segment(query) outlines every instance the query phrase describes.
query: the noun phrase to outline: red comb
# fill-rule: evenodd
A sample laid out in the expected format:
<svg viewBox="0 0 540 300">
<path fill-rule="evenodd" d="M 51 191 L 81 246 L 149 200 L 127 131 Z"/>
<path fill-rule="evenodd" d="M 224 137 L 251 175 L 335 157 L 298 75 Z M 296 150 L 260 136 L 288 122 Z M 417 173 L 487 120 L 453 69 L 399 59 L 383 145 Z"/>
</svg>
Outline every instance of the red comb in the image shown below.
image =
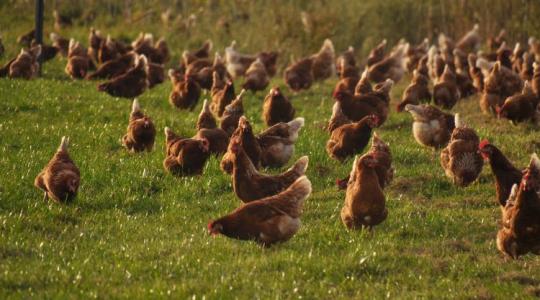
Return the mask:
<svg viewBox="0 0 540 300">
<path fill-rule="evenodd" d="M 488 140 L 486 139 L 482 140 L 479 144 L 479 149 L 483 149 L 486 146 L 490 144 Z"/>
<path fill-rule="evenodd" d="M 211 229 L 213 223 L 214 222 L 210 221 L 207 226 L 208 230 L 212 230 Z"/>
</svg>

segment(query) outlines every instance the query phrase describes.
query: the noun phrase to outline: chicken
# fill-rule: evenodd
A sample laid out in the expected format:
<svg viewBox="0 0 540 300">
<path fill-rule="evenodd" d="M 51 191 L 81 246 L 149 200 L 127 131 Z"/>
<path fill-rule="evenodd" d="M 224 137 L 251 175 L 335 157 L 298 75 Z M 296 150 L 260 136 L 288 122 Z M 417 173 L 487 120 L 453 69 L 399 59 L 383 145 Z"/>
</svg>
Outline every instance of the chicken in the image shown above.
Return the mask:
<svg viewBox="0 0 540 300">
<path fill-rule="evenodd" d="M 198 103 L 199 98 L 201 94 L 201 89 L 198 83 L 194 80 L 192 76 L 186 74 L 182 80 L 178 81 L 175 78 L 174 70 L 170 69 L 168 72 L 169 77 L 173 83 L 173 88 L 169 96 L 169 103 L 175 107 L 181 109 L 188 109 L 192 111 Z"/>
<path fill-rule="evenodd" d="M 86 51 L 80 44 L 73 39 L 70 40 L 68 55 L 68 60 L 67 64 L 65 68 L 65 72 L 73 79 L 84 79 L 86 76 L 90 67 L 91 60 Z"/>
<path fill-rule="evenodd" d="M 398 45 L 394 51 L 388 56 L 376 63 L 370 66 L 368 70 L 368 75 L 370 80 L 377 83 L 384 82 L 387 78 L 391 79 L 395 82 L 398 82 L 403 76 L 405 72 L 404 61 L 405 54 L 408 50 L 409 44 L 405 44 L 403 45 Z"/>
<path fill-rule="evenodd" d="M 429 71 L 428 60 L 429 58 L 427 54 L 420 58 L 420 59 L 417 65 L 416 70 L 421 74 L 429 78 L 430 78 Z"/>
<path fill-rule="evenodd" d="M 249 67 L 253 62 L 256 58 L 255 55 L 248 55 L 240 53 L 236 50 L 236 41 L 232 41 L 231 45 L 225 48 L 225 58 L 227 65 L 227 71 L 233 78 L 237 78 L 243 76 Z"/>
<path fill-rule="evenodd" d="M 217 128 L 217 124 L 216 120 L 211 111 L 209 105 L 208 100 L 205 99 L 203 103 L 202 109 L 198 117 L 196 128 L 198 130 L 205 128 L 208 129 L 212 129 Z"/>
<path fill-rule="evenodd" d="M 260 169 L 262 164 L 262 150 L 258 140 L 257 139 L 254 134 L 251 126 L 245 116 L 241 116 L 238 122 L 238 126 L 232 135 L 230 141 L 239 139 L 242 147 L 251 161 L 253 165 L 256 169 Z M 232 152 L 233 146 L 229 141 L 229 146 L 227 152 L 223 157 L 220 166 L 223 171 L 228 174 L 232 174 L 233 170 L 233 154 Z"/>
<path fill-rule="evenodd" d="M 485 140 L 480 142 L 478 150 L 484 159 L 489 162 L 492 171 L 495 178 L 496 194 L 497 203 L 503 207 L 505 207 L 510 194 L 511 189 L 514 184 L 519 184 L 522 177 L 522 171 L 516 168 L 497 147 Z"/>
<path fill-rule="evenodd" d="M 493 36 L 488 38 L 487 43 L 488 48 L 493 51 L 497 50 L 500 46 L 502 43 L 506 41 L 506 31 L 503 29 L 502 29 L 497 36 Z"/>
<path fill-rule="evenodd" d="M 512 70 L 517 73 L 521 73 L 521 71 L 524 60 L 525 53 L 527 53 L 528 59 L 530 56 L 531 66 L 533 61 L 533 57 L 529 54 L 523 45 L 523 44 L 519 42 L 515 44 L 511 58 L 512 64 Z M 527 78 L 523 80 L 530 80 L 530 78 Z"/>
<path fill-rule="evenodd" d="M 298 138 L 299 132 L 304 125 L 304 118 L 297 118 L 287 123 L 281 122 L 276 124 L 268 128 L 256 136 L 257 141 L 260 146 L 261 152 L 261 162 L 263 167 L 275 167 L 273 168 L 281 167 L 288 163 L 288 162 L 294 153 L 295 143 Z"/>
<path fill-rule="evenodd" d="M 530 48 L 529 52 L 534 56 L 534 60 L 536 61 L 540 61 L 540 41 L 533 37 L 530 37 L 528 40 L 529 50 Z"/>
<path fill-rule="evenodd" d="M 213 78 L 212 79 L 213 69 L 213 62 L 209 59 L 197 59 L 186 65 L 185 74 L 193 78 L 199 85 L 203 89 L 207 90 L 211 89 Z"/>
<path fill-rule="evenodd" d="M 238 198 L 245 202 L 249 202 L 271 196 L 275 195 L 289 187 L 295 180 L 304 175 L 308 165 L 308 156 L 301 157 L 290 169 L 279 175 L 270 175 L 259 173 L 244 150 L 242 146 L 239 138 L 236 137 L 230 141 L 231 158 L 233 163 L 233 170 L 232 174 L 234 191 Z"/>
<path fill-rule="evenodd" d="M 170 58 L 169 50 L 166 41 L 162 38 L 160 39 L 154 44 L 153 34 L 145 34 L 142 40 L 140 40 L 137 44 L 133 46 L 133 51 L 140 55 L 146 56 L 149 62 L 159 64 L 165 64 Z"/>
<path fill-rule="evenodd" d="M 148 74 L 148 88 L 152 88 L 159 84 L 163 83 L 165 80 L 165 73 L 163 65 L 154 63 L 149 63 Z"/>
<path fill-rule="evenodd" d="M 201 46 L 199 49 L 197 49 L 191 53 L 189 54 L 199 59 L 208 58 L 210 55 L 211 50 L 212 52 L 213 46 L 213 42 L 210 40 L 206 40 Z"/>
<path fill-rule="evenodd" d="M 475 24 L 472 30 L 466 33 L 456 44 L 456 48 L 458 48 L 463 51 L 468 53 L 471 52 L 475 52 L 479 50 L 481 43 L 482 40 L 479 31 L 479 25 Z"/>
<path fill-rule="evenodd" d="M 439 78 L 443 71 L 440 67 L 444 68 L 444 62 L 440 56 L 439 52 L 436 46 L 432 45 L 428 51 L 427 58 L 427 62 L 426 62 L 428 69 L 428 74 L 430 78 L 434 81 L 435 81 Z"/>
<path fill-rule="evenodd" d="M 381 223 L 386 219 L 388 212 L 385 203 L 385 196 L 379 182 L 376 170 L 378 160 L 371 154 L 366 154 L 359 158 L 356 156 L 348 182 L 344 206 L 341 211 L 341 218 L 344 225 L 349 229 L 361 229 L 365 227 L 370 230 L 375 226 Z"/>
<path fill-rule="evenodd" d="M 120 54 L 110 36 L 109 34 L 106 39 L 102 41 L 100 46 L 98 50 L 98 63 L 101 64 L 105 63 L 108 61 L 113 60 L 119 57 Z"/>
<path fill-rule="evenodd" d="M 198 140 L 204 139 L 208 140 L 209 146 L 209 152 L 217 156 L 226 153 L 228 148 L 229 142 L 229 135 L 225 131 L 220 128 L 201 128 L 194 137 L 194 139 L 200 139 Z"/>
<path fill-rule="evenodd" d="M 343 78 L 342 74 L 343 72 L 343 67 L 356 67 L 356 60 L 354 51 L 355 51 L 354 47 L 350 46 L 349 47 L 349 48 L 339 56 L 338 57 L 335 64 L 336 66 L 336 71 L 337 75 L 341 78 Z"/>
<path fill-rule="evenodd" d="M 166 143 L 166 157 L 163 163 L 165 169 L 173 175 L 182 176 L 190 176 L 202 174 L 205 165 L 210 155 L 209 142 L 207 139 L 194 139 L 178 137 L 170 128 L 166 127 L 165 129 Z"/>
<path fill-rule="evenodd" d="M 35 31 L 35 29 L 33 29 L 19 36 L 18 35 L 17 42 L 18 44 L 24 47 L 29 47 L 31 43 L 32 39 L 34 39 L 36 34 Z"/>
<path fill-rule="evenodd" d="M 412 128 L 414 138 L 419 144 L 430 147 L 437 148 L 442 148 L 447 144 L 455 127 L 454 118 L 453 114 L 446 113 L 431 105 L 415 105 L 409 104 L 405 106 L 405 110 L 411 114 L 414 120 Z"/>
<path fill-rule="evenodd" d="M 219 78 L 223 80 L 227 80 L 231 78 L 231 76 L 228 72 L 226 66 L 226 64 L 224 60 L 219 53 L 220 52 L 216 52 L 214 58 L 213 64 L 211 68 L 211 76 L 210 80 L 212 80 L 212 85 L 211 83 L 210 89 L 212 88 L 214 79 L 213 74 L 215 71 L 219 76 Z"/>
<path fill-rule="evenodd" d="M 96 71 L 88 75 L 86 79 L 98 79 L 102 78 L 106 79 L 110 79 L 125 73 L 134 66 L 137 59 L 137 54 L 133 52 L 128 53 L 123 55 L 114 60 L 110 60 L 103 64 L 98 67 Z"/>
<path fill-rule="evenodd" d="M 540 173 L 540 161 L 534 153 L 530 164 L 524 173 L 519 185 L 515 184 L 512 188 L 509 198 L 502 212 L 502 226 L 497 235 L 497 248 L 504 254 L 515 259 L 530 252 L 540 255 Z"/>
<path fill-rule="evenodd" d="M 340 102 L 342 110 L 351 121 L 358 121 L 367 115 L 374 114 L 378 116 L 381 126 L 387 118 L 390 99 L 389 94 L 390 91 L 393 86 L 393 81 L 389 79 L 383 83 L 376 86 L 372 92 L 366 94 L 356 95 L 352 95 L 347 92 L 338 92 L 333 98 L 338 102 Z"/>
<path fill-rule="evenodd" d="M 469 76 L 471 77 L 473 86 L 475 87 L 477 92 L 482 92 L 484 89 L 484 77 L 482 72 L 480 68 L 477 67 L 476 63 L 477 59 L 476 55 L 472 54 L 469 54 L 467 58 L 468 60 L 469 70 Z"/>
<path fill-rule="evenodd" d="M 390 184 L 393 179 L 394 175 L 394 169 L 392 166 L 392 157 L 390 147 L 380 138 L 376 132 L 373 133 L 372 144 L 370 150 L 368 151 L 377 161 L 375 164 L 375 170 L 377 174 L 381 188 L 383 189 Z"/>
<path fill-rule="evenodd" d="M 246 71 L 245 76 L 245 80 L 242 86 L 244 89 L 249 90 L 255 92 L 264 90 L 268 86 L 269 82 L 269 78 L 264 65 L 258 57 L 250 66 Z"/>
<path fill-rule="evenodd" d="M 267 52 L 260 52 L 255 55 L 242 54 L 236 50 L 236 41 L 232 41 L 231 45 L 225 48 L 225 59 L 228 73 L 232 76 L 233 79 L 243 76 L 246 72 L 249 67 L 256 59 L 260 59 L 260 60 L 264 65 L 268 75 L 271 77 L 275 75 L 276 71 L 276 66 L 278 55 L 278 53 L 273 51 Z"/>
<path fill-rule="evenodd" d="M 122 138 L 122 144 L 128 151 L 133 152 L 152 151 L 154 144 L 156 134 L 156 130 L 151 119 L 141 111 L 139 103 L 137 99 L 134 99 L 127 129 L 127 133 Z"/>
<path fill-rule="evenodd" d="M 484 77 L 485 78 L 487 78 L 490 74 L 491 73 L 493 68 L 497 62 L 488 60 L 479 53 L 477 58 L 476 61 L 476 67 L 480 69 L 481 70 Z"/>
<path fill-rule="evenodd" d="M 207 100 L 204 100 L 203 107 L 199 116 L 197 122 L 196 128 L 198 132 L 194 138 L 199 139 L 206 138 L 209 142 L 209 149 L 210 153 L 218 155 L 225 153 L 227 149 L 229 142 L 229 135 L 225 131 L 220 128 L 217 128 L 216 120 L 211 111 Z"/>
<path fill-rule="evenodd" d="M 533 64 L 534 71 L 533 76 L 531 82 L 533 91 L 537 97 L 538 98 L 540 99 L 540 64 L 536 63 Z"/>
<path fill-rule="evenodd" d="M 63 57 L 67 57 L 69 49 L 69 44 L 70 40 L 64 38 L 54 32 L 50 34 L 50 40 L 52 41 L 52 45 L 58 49 L 60 53 Z"/>
<path fill-rule="evenodd" d="M 490 70 L 490 71 L 484 82 L 485 86 L 485 90 L 493 94 L 495 90 L 503 100 L 515 94 L 520 92 L 523 88 L 523 82 L 518 74 L 513 72 L 512 70 L 501 65 L 500 62 L 496 62 Z M 480 61 L 481 60 L 477 60 L 477 66 Z"/>
<path fill-rule="evenodd" d="M 214 71 L 213 76 L 213 85 L 211 89 L 212 102 L 210 106 L 214 114 L 218 117 L 222 117 L 226 106 L 230 104 L 235 98 L 235 91 L 233 82 L 230 80 L 223 82 L 218 73 Z"/>
<path fill-rule="evenodd" d="M 409 47 L 407 53 L 406 51 L 406 55 L 405 64 L 408 71 L 411 72 L 417 68 L 420 61 L 427 53 L 429 49 L 429 39 L 425 38 L 421 43 L 413 47 Z"/>
<path fill-rule="evenodd" d="M 326 150 L 330 157 L 331 157 L 342 162 L 347 158 L 356 154 L 361 153 L 368 143 L 373 129 L 380 125 L 379 118 L 375 115 L 369 115 L 356 122 L 343 125 L 337 128 L 331 132 L 331 136 L 326 145 Z"/>
<path fill-rule="evenodd" d="M 54 59 L 59 51 L 56 47 L 42 43 L 43 44 L 39 44 L 34 40 L 32 40 L 31 45 L 31 49 L 34 48 L 41 47 L 41 51 L 39 56 L 38 59 L 41 63 L 42 64 L 53 59 Z"/>
<path fill-rule="evenodd" d="M 77 194 L 80 183 L 80 171 L 71 158 L 68 152 L 69 138 L 63 136 L 60 145 L 56 153 L 46 166 L 36 177 L 34 183 L 35 186 L 43 191 L 45 201 L 48 198 L 60 203 L 64 203 L 73 201 Z"/>
<path fill-rule="evenodd" d="M 336 129 L 346 124 L 352 123 L 352 121 L 343 113 L 340 102 L 335 102 L 333 106 L 332 114 L 330 119 L 326 128 L 330 133 L 334 131 Z"/>
<path fill-rule="evenodd" d="M 285 82 L 290 89 L 294 91 L 306 90 L 310 88 L 312 84 L 314 79 L 312 71 L 313 59 L 308 57 L 300 60 L 287 67 L 284 72 L 284 78 Z"/>
<path fill-rule="evenodd" d="M 484 87 L 483 93 L 479 101 L 480 107 L 482 111 L 486 114 L 497 114 L 497 107 L 499 107 L 503 104 L 505 99 L 503 95 L 503 86 L 502 79 L 499 73 L 500 64 L 495 64 L 490 74 L 485 79 L 483 83 Z"/>
<path fill-rule="evenodd" d="M 506 42 L 503 42 L 499 48 L 496 53 L 497 55 L 497 59 L 501 64 L 503 66 L 511 70 L 512 69 L 512 65 L 511 56 L 513 55 L 513 51 L 506 45 Z"/>
<path fill-rule="evenodd" d="M 211 235 L 223 234 L 228 237 L 241 240 L 252 240 L 265 246 L 269 246 L 276 243 L 288 241 L 299 230 L 301 222 L 300 221 L 304 201 L 308 198 L 312 190 L 311 183 L 306 176 L 301 176 L 285 190 L 276 195 L 271 196 L 247 203 L 225 216 L 213 221 L 208 224 L 208 230 Z"/>
<path fill-rule="evenodd" d="M 354 94 L 354 95 L 358 95 L 367 94 L 371 93 L 373 90 L 372 86 L 368 78 L 368 69 L 365 69 L 355 87 Z"/>
<path fill-rule="evenodd" d="M 453 55 L 453 64 L 455 68 L 456 73 L 460 73 L 462 72 L 467 73 L 467 77 L 469 77 L 468 73 L 469 63 L 468 58 L 468 54 L 459 49 L 455 48 L 452 53 Z"/>
<path fill-rule="evenodd" d="M 272 51 L 269 52 L 260 52 L 257 54 L 257 58 L 261 60 L 264 65 L 266 70 L 269 77 L 274 77 L 277 71 L 277 60 L 279 56 L 278 52 Z"/>
<path fill-rule="evenodd" d="M 411 104 L 416 105 L 421 103 L 430 102 L 432 97 L 431 93 L 429 89 L 429 78 L 426 76 L 420 73 L 415 69 L 413 72 L 413 78 L 411 83 L 405 90 L 403 94 L 401 102 L 397 105 L 396 110 L 401 113 L 407 104 Z"/>
<path fill-rule="evenodd" d="M 154 46 L 157 52 L 157 56 L 153 56 L 152 58 L 152 62 L 158 64 L 166 64 L 170 59 L 170 51 L 167 43 L 165 39 L 164 38 L 160 38 L 155 44 Z"/>
<path fill-rule="evenodd" d="M 455 127 L 453 131 L 449 142 L 446 148 L 443 149 L 440 156 L 441 165 L 445 171 L 446 175 L 451 179 L 456 186 L 465 187 L 469 185 L 477 179 L 482 170 L 483 165 L 483 161 L 482 157 L 478 151 L 479 143 L 479 139 L 475 131 L 471 128 L 466 127 L 460 120 L 459 114 L 456 114 L 454 123 Z"/>
<path fill-rule="evenodd" d="M 359 69 L 355 66 L 347 65 L 345 61 L 341 59 L 340 75 L 340 79 L 337 83 L 334 89 L 333 94 L 337 93 L 339 91 L 346 91 L 354 95 L 355 88 L 358 83 L 360 79 L 359 74 Z"/>
<path fill-rule="evenodd" d="M 375 64 L 383 60 L 385 55 L 385 49 L 387 42 L 386 38 L 384 40 L 373 49 L 371 50 L 367 59 L 367 66 L 370 67 Z"/>
<path fill-rule="evenodd" d="M 243 97 L 245 93 L 244 88 L 236 97 L 231 103 L 226 106 L 222 115 L 220 123 L 220 128 L 226 131 L 230 135 L 236 130 L 239 120 L 244 113 L 243 104 Z"/>
<path fill-rule="evenodd" d="M 284 95 L 278 87 L 275 87 L 270 90 L 269 94 L 265 97 L 263 105 L 263 117 L 264 121 L 267 126 L 271 126 L 276 124 L 280 122 L 289 122 L 294 118 L 295 110 L 292 105 L 288 98 Z"/>
<path fill-rule="evenodd" d="M 519 68 L 518 69 L 515 65 L 513 68 L 514 72 L 519 72 L 519 75 L 522 80 L 532 80 L 534 75 L 534 56 L 533 56 L 528 53 L 524 53 L 522 56 L 522 59 L 514 61 L 518 66 L 519 64 Z"/>
<path fill-rule="evenodd" d="M 31 79 L 38 75 L 37 74 L 39 70 L 39 65 L 37 59 L 41 52 L 41 47 L 40 45 L 29 50 L 22 49 L 19 55 L 12 62 L 8 63 L 9 67 L 9 78 L 16 78 Z"/>
<path fill-rule="evenodd" d="M 528 81 L 526 81 L 523 90 L 521 94 L 517 94 L 506 99 L 501 107 L 496 107 L 497 113 L 499 118 L 505 118 L 516 124 L 520 122 L 530 121 L 535 122 L 540 122 L 540 120 L 536 114 L 536 109 L 540 102 L 534 93 L 530 84 Z"/>
<path fill-rule="evenodd" d="M 469 60 L 467 54 L 458 49 L 454 49 L 454 63 L 455 69 L 456 83 L 460 92 L 460 98 L 466 98 L 477 93 L 478 92 L 473 81 L 469 72 Z"/>
<path fill-rule="evenodd" d="M 104 39 L 104 38 L 101 34 L 101 32 L 93 28 L 90 28 L 90 32 L 88 38 L 89 46 L 87 52 L 88 54 L 94 62 L 98 62 L 98 58 L 99 48 L 102 43 Z"/>
<path fill-rule="evenodd" d="M 376 132 L 374 132 L 373 135 L 371 148 L 369 149 L 368 153 L 378 160 L 375 164 L 375 170 L 377 174 L 381 188 L 383 189 L 393 180 L 394 174 L 394 170 L 392 166 L 392 157 L 390 147 L 380 138 Z M 338 179 L 336 182 L 340 189 L 346 189 L 350 178 L 350 175 L 343 179 Z"/>
<path fill-rule="evenodd" d="M 151 45 L 153 42 L 153 35 L 151 34 L 147 34 L 143 32 L 140 32 L 136 39 L 134 39 L 131 43 L 131 47 L 134 49 L 140 47 L 142 44 L 150 42 Z"/>
<path fill-rule="evenodd" d="M 335 52 L 333 43 L 330 39 L 326 39 L 323 44 L 319 52 L 311 56 L 312 61 L 313 59 L 312 68 L 313 80 L 324 80 L 331 77 L 335 75 L 336 71 L 335 60 Z"/>
<path fill-rule="evenodd" d="M 14 61 L 16 61 L 18 56 L 16 56 L 4 64 L 0 69 L 0 78 L 3 78 L 8 76 L 9 74 L 10 68 Z"/>
<path fill-rule="evenodd" d="M 130 69 L 125 73 L 114 78 L 108 81 L 98 85 L 98 90 L 105 92 L 113 97 L 134 98 L 145 92 L 149 85 L 148 76 L 149 68 L 147 59 L 143 54 L 136 57 L 135 66 Z"/>
<path fill-rule="evenodd" d="M 56 9 L 54 10 L 53 11 L 53 16 L 55 21 L 54 25 L 55 29 L 59 31 L 63 28 L 72 26 L 74 24 L 73 23 L 70 16 L 60 14 Z"/>
<path fill-rule="evenodd" d="M 447 66 L 449 67 L 451 71 L 455 73 L 456 69 L 454 54 L 454 51 L 450 52 L 446 51 L 444 51 L 438 56 L 440 57 L 436 60 L 436 64 L 437 72 L 438 77 L 441 77 L 445 67 Z"/>
<path fill-rule="evenodd" d="M 461 96 L 456 81 L 456 77 L 448 65 L 446 65 L 442 75 L 434 86 L 433 91 L 433 98 L 435 104 L 446 109 L 451 109 L 457 102 Z"/>
</svg>

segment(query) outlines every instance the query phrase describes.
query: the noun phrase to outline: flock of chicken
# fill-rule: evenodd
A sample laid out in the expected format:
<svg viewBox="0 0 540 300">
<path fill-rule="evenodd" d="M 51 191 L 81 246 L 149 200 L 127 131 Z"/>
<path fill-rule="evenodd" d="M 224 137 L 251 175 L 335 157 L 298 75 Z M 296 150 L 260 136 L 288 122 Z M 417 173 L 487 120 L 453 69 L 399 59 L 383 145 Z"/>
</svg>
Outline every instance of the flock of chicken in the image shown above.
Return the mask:
<svg viewBox="0 0 540 300">
<path fill-rule="evenodd" d="M 488 53 L 479 51 L 482 39 L 476 26 L 456 43 L 450 37 L 440 34 L 437 45 L 430 45 L 427 39 L 417 46 L 401 41 L 390 51 L 386 50 L 386 39 L 371 51 L 364 66 L 358 65 L 352 46 L 337 58 L 332 41 L 325 40 L 319 52 L 296 61 L 284 70 L 284 82 L 294 93 L 310 88 L 313 82 L 340 76 L 332 94 L 335 101 L 327 129 L 331 135 L 325 147 L 330 157 L 341 162 L 356 155 L 350 175 L 337 181 L 338 188 L 347 190 L 340 218 L 348 229 L 372 228 L 387 218 L 384 189 L 394 177 L 390 147 L 373 131 L 385 123 L 390 111 L 390 90 L 407 72 L 412 73 L 412 80 L 395 110 L 409 112 L 413 118 L 413 136 L 419 144 L 441 150 L 440 161 L 446 174 L 457 187 L 466 187 L 477 179 L 486 159 L 495 175 L 497 201 L 502 210 L 502 226 L 497 236 L 497 249 L 513 258 L 531 252 L 540 255 L 540 159 L 533 153 L 530 165 L 522 170 L 514 167 L 495 145 L 479 138 L 474 129 L 465 125 L 458 114 L 453 115 L 438 108 L 449 110 L 463 98 L 479 93 L 481 111 L 515 122 L 540 122 L 540 42 L 531 37 L 527 46 L 517 43 L 513 50 L 508 47 L 504 31 L 487 41 Z M 312 191 L 311 184 L 305 175 L 309 159 L 305 155 L 283 173 L 276 175 L 262 174 L 260 168 L 277 168 L 285 166 L 293 155 L 296 141 L 304 124 L 304 118 L 295 118 L 295 109 L 286 95 L 277 87 L 271 88 L 264 99 L 262 113 L 267 129 L 256 135 L 244 113 L 242 99 L 247 89 L 253 92 L 265 90 L 276 73 L 278 52 L 268 51 L 249 55 L 238 52 L 235 41 L 225 49 L 223 58 L 217 51 L 211 59 L 212 43 L 208 41 L 195 51 L 184 51 L 181 64 L 167 72 L 173 87 L 168 100 L 172 106 L 193 111 L 204 89 L 210 91 L 211 101 L 204 100 L 196 126 L 197 133 L 193 138 L 181 137 L 166 126 L 166 157 L 162 164 L 168 172 L 177 176 L 202 175 L 207 160 L 213 155 L 221 157 L 221 170 L 231 175 L 234 192 L 245 204 L 231 213 L 208 224 L 208 232 L 239 239 L 254 240 L 266 246 L 290 239 L 299 229 L 303 203 Z M 165 39 L 154 42 L 153 35 L 142 33 L 130 44 L 105 36 L 91 28 L 88 49 L 73 39 L 65 39 L 55 33 L 51 34 L 52 45 L 37 45 L 32 39 L 33 31 L 18 39 L 26 47 L 0 70 L 0 77 L 31 79 L 37 74 L 38 60 L 47 61 L 59 53 L 67 58 L 66 73 L 74 79 L 105 79 L 96 88 L 114 97 L 135 98 L 166 79 L 164 66 L 171 58 Z M 45 197 L 60 202 L 70 201 L 77 195 L 80 173 L 68 153 L 68 139 L 64 137 L 56 154 L 35 180 L 35 186 L 44 191 Z M 150 117 L 143 113 L 138 101 L 134 99 L 126 133 L 121 142 L 131 152 L 152 151 L 157 130 Z M 233 80 L 243 77 L 242 90 L 236 95 Z M 371 146 L 365 154 L 357 157 L 371 141 Z"/>
</svg>

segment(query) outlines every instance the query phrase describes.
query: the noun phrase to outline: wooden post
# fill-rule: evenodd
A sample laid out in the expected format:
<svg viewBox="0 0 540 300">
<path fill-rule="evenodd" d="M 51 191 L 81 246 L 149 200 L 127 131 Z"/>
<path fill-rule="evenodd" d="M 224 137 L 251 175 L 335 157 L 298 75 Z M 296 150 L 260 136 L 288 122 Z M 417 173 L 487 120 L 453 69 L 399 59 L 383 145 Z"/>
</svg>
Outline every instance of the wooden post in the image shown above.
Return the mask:
<svg viewBox="0 0 540 300">
<path fill-rule="evenodd" d="M 38 44 L 42 45 L 43 43 L 43 27 L 44 5 L 44 1 L 42 0 L 35 0 L 35 39 L 37 43 Z M 41 58 L 38 58 L 38 62 L 39 66 L 38 74 L 41 75 Z"/>
</svg>

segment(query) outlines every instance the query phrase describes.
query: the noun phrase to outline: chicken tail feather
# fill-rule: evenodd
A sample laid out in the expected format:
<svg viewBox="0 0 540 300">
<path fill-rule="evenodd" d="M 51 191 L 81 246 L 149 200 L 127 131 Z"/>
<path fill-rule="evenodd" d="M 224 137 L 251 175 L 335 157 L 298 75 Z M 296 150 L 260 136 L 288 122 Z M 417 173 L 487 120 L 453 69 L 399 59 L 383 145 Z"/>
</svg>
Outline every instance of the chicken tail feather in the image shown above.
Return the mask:
<svg viewBox="0 0 540 300">
<path fill-rule="evenodd" d="M 284 191 L 270 198 L 278 208 L 294 218 L 298 218 L 302 213 L 302 209 L 304 201 L 308 198 L 312 191 L 312 185 L 309 179 L 305 176 L 301 176 Z"/>
<path fill-rule="evenodd" d="M 295 141 L 298 136 L 298 134 L 299 130 L 303 127 L 305 123 L 305 119 L 301 117 L 299 117 L 295 119 L 289 122 L 288 121 L 289 129 L 289 135 L 292 137 L 297 137 L 292 141 Z"/>
<path fill-rule="evenodd" d="M 303 156 L 288 170 L 290 171 L 294 171 L 298 174 L 302 174 L 301 175 L 305 174 L 306 171 L 308 167 L 309 160 L 308 156 Z"/>
<path fill-rule="evenodd" d="M 139 112 L 140 110 L 140 105 L 138 100 L 136 99 L 133 100 L 132 109 L 132 113 Z"/>
<path fill-rule="evenodd" d="M 540 160 L 537 154 L 535 153 L 533 153 L 531 157 L 531 164 L 530 162 L 531 168 L 535 168 L 536 170 L 540 171 Z"/>
<path fill-rule="evenodd" d="M 69 143 L 69 137 L 63 136 L 61 140 L 61 142 L 59 146 L 58 151 L 67 151 Z"/>
</svg>

